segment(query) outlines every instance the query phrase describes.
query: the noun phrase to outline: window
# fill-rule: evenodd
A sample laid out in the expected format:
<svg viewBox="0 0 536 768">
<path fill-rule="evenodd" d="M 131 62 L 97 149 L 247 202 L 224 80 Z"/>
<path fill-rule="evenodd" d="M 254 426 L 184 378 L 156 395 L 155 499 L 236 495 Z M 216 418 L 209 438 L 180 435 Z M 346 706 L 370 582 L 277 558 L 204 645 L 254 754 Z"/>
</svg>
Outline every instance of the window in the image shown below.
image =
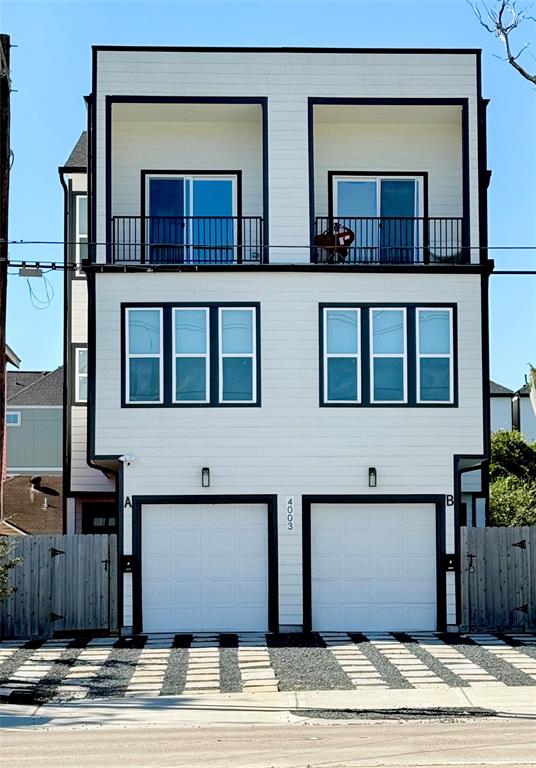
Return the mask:
<svg viewBox="0 0 536 768">
<path fill-rule="evenodd" d="M 418 308 L 417 313 L 417 398 L 418 402 L 431 403 L 452 402 L 453 394 L 452 335 L 452 309 Z"/>
<path fill-rule="evenodd" d="M 210 367 L 209 352 L 209 310 L 205 308 L 175 308 L 173 325 L 174 339 L 173 398 L 174 402 L 189 403 L 187 402 L 204 403 L 209 402 L 209 371 Z"/>
<path fill-rule="evenodd" d="M 86 403 L 87 401 L 87 383 L 88 379 L 87 368 L 87 348 L 83 347 L 78 347 L 75 352 L 76 356 L 75 363 L 75 402 Z"/>
<path fill-rule="evenodd" d="M 457 381 L 456 306 L 437 305 L 433 306 L 379 306 L 365 305 L 320 305 L 320 345 L 321 349 L 320 406 L 409 407 L 458 406 Z"/>
<path fill-rule="evenodd" d="M 323 323 L 324 335 L 323 341 L 324 353 L 324 402 L 339 403 L 356 403 L 360 401 L 360 310 L 348 308 L 339 309 L 333 308 L 324 308 L 324 319 Z"/>
<path fill-rule="evenodd" d="M 127 310 L 127 319 L 126 328 L 127 368 L 126 383 L 127 393 L 126 398 L 128 403 L 163 403 L 163 376 L 162 353 L 163 348 L 162 329 L 162 309 L 134 308 Z"/>
<path fill-rule="evenodd" d="M 219 341 L 219 401 L 223 403 L 244 402 L 254 403 L 256 395 L 256 366 L 254 345 L 255 333 L 255 312 L 253 308 L 219 308 L 219 328 L 220 332 Z"/>
<path fill-rule="evenodd" d="M 406 314 L 405 309 L 397 308 L 380 308 L 372 310 L 371 315 L 371 402 L 376 403 L 380 402 L 387 403 L 406 402 L 407 398 L 406 373 Z"/>
<path fill-rule="evenodd" d="M 166 304 L 159 307 L 125 307 L 124 370 L 123 405 L 156 405 L 189 407 L 202 406 L 260 406 L 259 311 L 259 305 L 178 305 Z"/>
<path fill-rule="evenodd" d="M 17 427 L 21 426 L 21 411 L 6 411 L 6 422 L 7 426 L 12 427 Z"/>
<path fill-rule="evenodd" d="M 76 263 L 79 267 L 84 259 L 85 261 L 88 255 L 87 250 L 88 236 L 87 223 L 88 225 L 87 204 L 87 195 L 76 195 L 76 227 L 75 238 L 76 244 L 75 257 Z"/>
</svg>

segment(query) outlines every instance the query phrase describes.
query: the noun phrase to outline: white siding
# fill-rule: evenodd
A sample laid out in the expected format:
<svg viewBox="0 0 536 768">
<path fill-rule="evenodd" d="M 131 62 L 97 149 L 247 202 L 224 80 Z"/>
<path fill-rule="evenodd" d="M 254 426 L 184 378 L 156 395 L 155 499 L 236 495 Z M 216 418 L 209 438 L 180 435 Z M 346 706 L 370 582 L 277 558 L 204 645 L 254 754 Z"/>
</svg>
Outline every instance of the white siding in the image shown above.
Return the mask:
<svg viewBox="0 0 536 768">
<path fill-rule="evenodd" d="M 378 468 L 378 494 L 453 494 L 453 454 L 478 454 L 482 452 L 480 277 L 464 275 L 378 275 L 351 273 L 236 273 L 230 274 L 97 274 L 97 331 L 96 452 L 106 454 L 133 454 L 136 458 L 125 470 L 125 495 L 152 494 L 201 494 L 201 467 L 211 467 L 211 485 L 206 494 L 278 493 L 279 497 L 281 624 L 301 623 L 301 495 L 315 493 L 368 494 L 368 466 Z M 120 302 L 191 301 L 194 295 L 197 302 L 261 302 L 262 408 L 120 408 Z M 459 408 L 319 408 L 318 311 L 319 302 L 353 302 L 452 302 L 458 304 Z M 294 495 L 296 528 L 290 533 L 284 527 L 285 495 Z M 453 541 L 449 522 L 446 540 Z"/>
<path fill-rule="evenodd" d="M 491 431 L 506 430 L 510 431 L 512 428 L 512 401 L 510 397 L 495 397 L 491 396 L 490 400 L 491 420 Z"/>
<path fill-rule="evenodd" d="M 526 441 L 531 442 L 536 441 L 536 416 L 532 407 L 530 397 L 522 396 L 520 399 L 520 430 Z"/>
<path fill-rule="evenodd" d="M 78 279 L 71 282 L 71 343 L 87 344 L 88 305 L 87 286 L 85 279 Z"/>
<path fill-rule="evenodd" d="M 82 406 L 76 406 L 71 408 L 71 491 L 75 493 L 83 493 L 84 491 L 110 493 L 114 493 L 114 482 L 113 477 L 108 480 L 100 470 L 93 469 L 88 465 L 86 460 L 87 452 L 86 436 L 87 416 L 87 408 Z"/>
<path fill-rule="evenodd" d="M 97 126 L 97 240 L 105 241 L 105 96 L 113 94 L 180 96 L 268 96 L 269 189 L 270 193 L 270 244 L 296 246 L 292 253 L 278 252 L 279 260 L 309 261 L 308 249 L 300 250 L 299 246 L 307 245 L 309 236 L 308 205 L 308 126 L 307 97 L 435 98 L 440 97 L 469 98 L 470 205 L 472 245 L 478 245 L 478 176 L 476 58 L 473 54 L 447 54 L 316 53 L 216 52 L 194 53 L 175 51 L 98 51 L 96 122 Z M 99 248 L 98 259 L 104 260 L 104 248 Z"/>
<path fill-rule="evenodd" d="M 462 180 L 461 123 L 416 123 L 400 124 L 319 122 L 315 121 L 315 169 L 316 213 L 320 216 L 328 215 L 327 205 L 328 197 L 328 171 L 377 171 L 429 172 L 429 216 L 462 217 Z"/>
</svg>

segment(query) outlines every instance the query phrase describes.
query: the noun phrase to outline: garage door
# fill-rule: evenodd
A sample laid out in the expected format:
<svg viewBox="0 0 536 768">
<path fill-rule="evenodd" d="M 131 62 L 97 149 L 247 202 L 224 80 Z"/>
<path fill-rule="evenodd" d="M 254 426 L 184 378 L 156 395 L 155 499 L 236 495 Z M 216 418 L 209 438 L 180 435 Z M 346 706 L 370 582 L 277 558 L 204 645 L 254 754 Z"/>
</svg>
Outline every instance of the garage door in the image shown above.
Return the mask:
<svg viewBox="0 0 536 768">
<path fill-rule="evenodd" d="M 268 572 L 267 509 L 265 504 L 207 505 L 144 505 L 142 512 L 142 606 L 143 630 L 147 632 L 232 631 L 266 630 L 268 623 Z"/>
<path fill-rule="evenodd" d="M 311 506 L 311 559 L 312 625 L 317 630 L 403 631 L 436 630 L 436 542 L 434 505 L 387 504 L 317 504 Z"/>
</svg>

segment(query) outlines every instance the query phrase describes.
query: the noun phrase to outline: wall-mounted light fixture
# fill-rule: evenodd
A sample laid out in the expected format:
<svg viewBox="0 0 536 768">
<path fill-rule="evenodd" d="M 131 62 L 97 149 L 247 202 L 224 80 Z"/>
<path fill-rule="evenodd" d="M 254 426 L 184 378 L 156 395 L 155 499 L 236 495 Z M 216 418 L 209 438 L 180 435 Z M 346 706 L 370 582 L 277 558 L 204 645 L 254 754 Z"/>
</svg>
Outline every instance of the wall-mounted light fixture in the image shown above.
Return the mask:
<svg viewBox="0 0 536 768">
<path fill-rule="evenodd" d="M 210 487 L 210 469 L 207 467 L 203 467 L 202 470 L 202 487 Z"/>
<path fill-rule="evenodd" d="M 369 487 L 376 487 L 377 485 L 377 472 L 376 468 L 372 467 L 370 467 L 368 471 L 368 475 Z"/>
</svg>

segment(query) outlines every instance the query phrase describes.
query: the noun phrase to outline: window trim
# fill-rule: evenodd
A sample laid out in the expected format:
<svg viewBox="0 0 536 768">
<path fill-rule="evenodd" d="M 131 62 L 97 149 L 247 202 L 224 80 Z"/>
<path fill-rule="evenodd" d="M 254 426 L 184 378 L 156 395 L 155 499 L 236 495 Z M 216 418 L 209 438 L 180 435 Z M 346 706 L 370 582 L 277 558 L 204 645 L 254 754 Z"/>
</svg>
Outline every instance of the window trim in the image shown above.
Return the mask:
<svg viewBox="0 0 536 768">
<path fill-rule="evenodd" d="M 86 351 L 86 355 L 88 355 L 87 345 L 75 345 L 73 349 L 74 355 L 74 400 L 75 404 L 87 405 L 87 397 L 83 400 L 80 396 L 80 379 L 85 378 L 88 382 L 88 373 L 80 373 L 79 368 L 79 357 L 81 351 Z M 88 364 L 88 358 L 87 356 L 86 368 Z"/>
<path fill-rule="evenodd" d="M 21 410 L 16 411 L 7 409 L 6 412 L 6 427 L 21 427 L 22 425 Z M 15 422 L 10 423 L 8 419 L 9 416 L 15 416 L 17 417 Z"/>
<path fill-rule="evenodd" d="M 82 199 L 86 199 L 86 206 L 89 206 L 89 204 L 87 192 L 79 192 L 74 196 L 75 208 L 75 255 L 76 273 L 78 276 L 82 274 L 81 272 L 82 260 L 80 256 L 80 222 L 81 217 L 80 214 L 80 204 Z M 87 222 L 86 224 L 86 234 L 84 235 L 86 247 L 88 246 L 89 240 L 87 232 Z M 86 214 L 88 209 L 86 208 Z"/>
<path fill-rule="evenodd" d="M 362 392 L 361 379 L 362 377 L 361 364 L 362 357 L 361 352 L 362 343 L 361 342 L 362 331 L 361 318 L 361 307 L 323 306 L 322 310 L 323 314 L 323 369 L 324 373 L 322 385 L 323 387 L 323 402 L 330 405 L 344 405 L 349 404 L 354 405 L 361 404 L 362 398 Z M 355 354 L 345 353 L 329 353 L 327 340 L 328 326 L 328 320 L 327 313 L 331 311 L 349 311 L 356 312 L 358 320 L 357 331 L 357 351 Z M 330 357 L 341 358 L 355 358 L 357 362 L 356 366 L 357 386 L 356 390 L 357 396 L 355 400 L 331 400 L 328 396 L 328 361 Z"/>
<path fill-rule="evenodd" d="M 239 302 L 125 302 L 120 305 L 121 319 L 121 408 L 241 408 L 262 407 L 261 366 L 261 306 L 259 301 Z M 172 325 L 174 308 L 204 308 L 209 310 L 209 339 L 210 377 L 209 398 L 207 402 L 196 401 L 186 402 L 173 400 L 173 376 L 172 372 L 173 354 Z M 219 402 L 219 368 L 218 363 L 219 341 L 219 320 L 218 307 L 231 308 L 248 308 L 255 311 L 255 332 L 254 341 L 255 357 L 254 378 L 255 388 L 253 401 L 227 401 Z M 161 401 L 131 402 L 127 399 L 128 374 L 127 336 L 128 313 L 130 309 L 160 309 L 163 317 L 161 328 L 162 360 L 161 369 Z"/>
<path fill-rule="evenodd" d="M 186 405 L 191 404 L 200 405 L 210 403 L 210 374 L 211 370 L 210 351 L 210 311 L 209 307 L 190 306 L 173 306 L 171 315 L 172 325 L 172 400 L 173 404 Z M 189 310 L 204 311 L 205 317 L 205 353 L 177 353 L 176 348 L 176 317 L 178 312 Z M 193 358 L 205 359 L 205 398 L 202 400 L 178 400 L 176 396 L 176 364 L 178 358 Z"/>
<path fill-rule="evenodd" d="M 418 306 L 415 310 L 415 327 L 416 349 L 416 395 L 417 405 L 426 404 L 435 405 L 442 404 L 447 405 L 453 403 L 454 397 L 454 341 L 453 336 L 454 332 L 453 307 L 435 307 Z M 439 311 L 446 311 L 449 316 L 449 343 L 450 349 L 449 353 L 420 353 L 420 324 L 419 320 L 421 312 L 435 311 L 434 310 Z M 421 386 L 420 365 L 421 359 L 443 359 L 448 357 L 449 363 L 449 396 L 448 400 L 423 400 L 421 397 Z"/>
<path fill-rule="evenodd" d="M 318 304 L 319 394 L 319 406 L 331 408 L 457 408 L 459 404 L 458 359 L 458 304 L 454 302 L 384 302 L 380 303 L 362 302 L 324 302 Z M 324 381 L 326 374 L 324 359 L 324 308 L 333 309 L 360 309 L 361 325 L 361 402 L 336 402 L 326 401 L 324 395 Z M 407 366 L 406 372 L 407 398 L 406 402 L 398 401 L 391 402 L 385 401 L 370 402 L 370 325 L 371 309 L 406 309 L 406 344 Z M 436 402 L 428 401 L 418 402 L 416 395 L 417 382 L 416 345 L 416 308 L 429 309 L 450 309 L 452 320 L 451 330 L 452 338 L 452 402 L 440 401 Z"/>
<path fill-rule="evenodd" d="M 402 405 L 408 403 L 408 332 L 407 307 L 403 305 L 399 307 L 395 306 L 381 306 L 371 307 L 369 311 L 369 331 L 370 335 L 369 344 L 370 388 L 370 403 L 373 405 L 379 404 L 396 405 Z M 374 312 L 396 312 L 402 312 L 403 318 L 403 353 L 374 353 Z M 375 359 L 400 359 L 401 357 L 403 361 L 403 395 L 402 399 L 393 400 L 375 399 L 374 365 Z"/>
<path fill-rule="evenodd" d="M 224 306 L 220 305 L 218 308 L 218 405 L 234 405 L 239 404 L 250 405 L 254 405 L 256 401 L 257 389 L 257 346 L 256 342 L 257 334 L 256 328 L 257 322 L 257 314 L 254 307 L 241 306 Z M 224 312 L 233 309 L 245 311 L 249 311 L 252 317 L 252 353 L 223 353 L 223 322 L 222 317 Z M 223 398 L 223 386 L 224 382 L 223 369 L 223 362 L 225 358 L 250 358 L 252 361 L 252 399 L 248 400 L 228 400 Z"/>
<path fill-rule="evenodd" d="M 124 347 L 126 362 L 126 371 L 125 394 L 126 403 L 130 405 L 139 405 L 143 406 L 150 405 L 163 405 L 164 401 L 164 349 L 163 308 L 156 306 L 152 307 L 144 306 L 133 306 L 126 308 L 125 321 Z M 160 319 L 159 326 L 159 332 L 160 342 L 158 354 L 150 353 L 130 353 L 129 348 L 130 335 L 129 321 L 130 311 L 158 311 Z M 146 401 L 130 399 L 130 360 L 134 358 L 139 359 L 159 359 L 159 399 Z"/>
</svg>

